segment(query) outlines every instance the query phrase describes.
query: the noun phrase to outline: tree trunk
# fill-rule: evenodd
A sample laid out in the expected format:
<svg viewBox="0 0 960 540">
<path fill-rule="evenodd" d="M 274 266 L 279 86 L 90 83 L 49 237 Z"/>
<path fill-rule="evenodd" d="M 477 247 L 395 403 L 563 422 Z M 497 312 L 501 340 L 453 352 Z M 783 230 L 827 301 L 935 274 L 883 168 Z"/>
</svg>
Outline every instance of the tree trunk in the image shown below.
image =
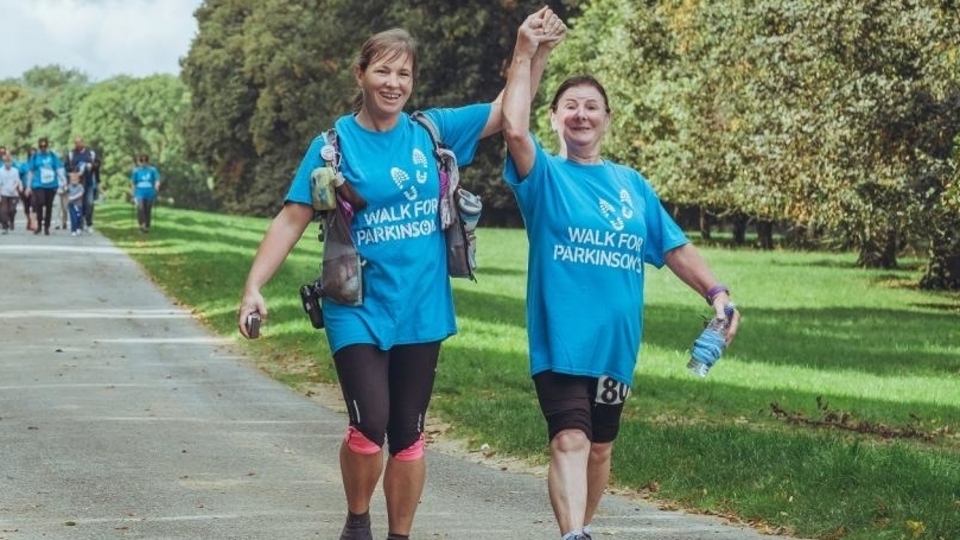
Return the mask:
<svg viewBox="0 0 960 540">
<path fill-rule="evenodd" d="M 920 288 L 928 290 L 960 290 L 960 235 L 951 232 L 947 232 L 934 238 L 926 271 L 919 284 Z"/>
<path fill-rule="evenodd" d="M 734 219 L 733 236 L 733 243 L 737 246 L 742 246 L 746 244 L 746 235 L 748 220 L 747 216 L 739 215 Z"/>
<path fill-rule="evenodd" d="M 773 235 L 773 222 L 768 220 L 758 220 L 756 227 L 758 238 L 758 247 L 763 250 L 771 250 L 774 248 Z"/>
<path fill-rule="evenodd" d="M 699 228 L 701 239 L 706 240 L 711 240 L 711 233 L 712 219 L 704 207 L 700 207 L 699 214 Z"/>
<path fill-rule="evenodd" d="M 882 269 L 893 269 L 898 266 L 897 257 L 899 249 L 899 236 L 896 230 L 891 229 L 881 238 L 869 238 L 865 239 L 860 248 L 857 265 L 863 268 Z"/>
</svg>

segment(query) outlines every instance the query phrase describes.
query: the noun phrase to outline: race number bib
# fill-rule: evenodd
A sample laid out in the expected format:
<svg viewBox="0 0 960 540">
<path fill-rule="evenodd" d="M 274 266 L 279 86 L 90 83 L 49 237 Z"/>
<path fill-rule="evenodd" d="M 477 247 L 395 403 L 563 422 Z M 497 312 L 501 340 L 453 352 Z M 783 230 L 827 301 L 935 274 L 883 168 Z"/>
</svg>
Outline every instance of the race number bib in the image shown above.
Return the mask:
<svg viewBox="0 0 960 540">
<path fill-rule="evenodd" d="M 612 405 L 618 405 L 623 404 L 631 389 L 625 384 L 607 376 L 603 376 L 598 379 L 598 383 L 595 402 L 599 404 Z"/>
<path fill-rule="evenodd" d="M 40 179 L 42 184 L 49 184 L 55 182 L 55 174 L 52 169 L 44 168 L 40 168 Z"/>
</svg>

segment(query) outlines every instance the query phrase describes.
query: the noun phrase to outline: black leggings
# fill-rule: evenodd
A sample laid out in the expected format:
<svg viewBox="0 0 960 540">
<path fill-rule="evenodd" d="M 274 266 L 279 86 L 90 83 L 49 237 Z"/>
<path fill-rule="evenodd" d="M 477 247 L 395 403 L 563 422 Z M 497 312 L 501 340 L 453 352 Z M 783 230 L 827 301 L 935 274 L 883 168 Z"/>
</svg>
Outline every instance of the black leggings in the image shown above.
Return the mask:
<svg viewBox="0 0 960 540">
<path fill-rule="evenodd" d="M 380 446 L 387 440 L 390 454 L 394 456 L 417 442 L 423 433 L 425 417 L 432 393 L 441 342 L 396 346 L 387 351 L 365 344 L 345 346 L 334 355 L 335 365 L 346 405 L 348 409 L 350 424 L 360 431 L 366 438 Z"/>
<path fill-rule="evenodd" d="M 48 231 L 51 223 L 53 203 L 56 196 L 56 188 L 37 188 L 32 190 L 32 198 L 37 219 L 37 232 L 41 229 Z"/>
<path fill-rule="evenodd" d="M 0 224 L 4 231 L 13 228 L 15 218 L 18 196 L 4 197 L 6 196 L 0 196 Z"/>
<path fill-rule="evenodd" d="M 136 203 L 138 223 L 141 228 L 149 229 L 151 227 L 152 215 L 152 211 L 154 203 L 154 199 L 137 199 Z M 92 219 L 92 212 L 91 215 L 91 221 Z"/>
<path fill-rule="evenodd" d="M 97 189 L 95 187 L 96 183 L 92 181 L 88 182 L 84 181 L 84 195 L 82 201 L 82 215 L 87 227 L 92 227 L 93 225 L 94 201 L 95 203 Z"/>
</svg>

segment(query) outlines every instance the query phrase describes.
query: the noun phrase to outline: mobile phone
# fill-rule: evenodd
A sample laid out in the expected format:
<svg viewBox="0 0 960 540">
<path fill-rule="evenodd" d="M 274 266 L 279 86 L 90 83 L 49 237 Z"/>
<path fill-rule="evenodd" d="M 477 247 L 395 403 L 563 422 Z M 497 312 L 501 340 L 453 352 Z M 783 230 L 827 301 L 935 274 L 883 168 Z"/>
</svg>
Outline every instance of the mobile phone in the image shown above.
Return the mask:
<svg viewBox="0 0 960 540">
<path fill-rule="evenodd" d="M 257 312 L 253 312 L 248 315 L 245 322 L 246 329 L 247 333 L 250 338 L 255 339 L 259 337 L 260 331 L 261 315 Z"/>
</svg>

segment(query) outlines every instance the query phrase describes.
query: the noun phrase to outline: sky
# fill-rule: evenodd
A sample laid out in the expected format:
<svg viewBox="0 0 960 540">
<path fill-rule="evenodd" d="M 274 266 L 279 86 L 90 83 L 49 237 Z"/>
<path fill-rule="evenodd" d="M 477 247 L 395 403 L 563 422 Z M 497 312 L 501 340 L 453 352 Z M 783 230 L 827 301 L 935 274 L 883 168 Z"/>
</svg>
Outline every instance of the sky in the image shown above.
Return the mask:
<svg viewBox="0 0 960 540">
<path fill-rule="evenodd" d="M 83 72 L 93 83 L 121 75 L 143 77 L 155 74 L 179 74 L 179 59 L 186 55 L 197 30 L 193 12 L 202 4 L 202 0 L 0 0 L 0 41 L 3 45 L 0 57 L 0 79 L 18 78 L 30 68 L 54 65 Z"/>
</svg>

